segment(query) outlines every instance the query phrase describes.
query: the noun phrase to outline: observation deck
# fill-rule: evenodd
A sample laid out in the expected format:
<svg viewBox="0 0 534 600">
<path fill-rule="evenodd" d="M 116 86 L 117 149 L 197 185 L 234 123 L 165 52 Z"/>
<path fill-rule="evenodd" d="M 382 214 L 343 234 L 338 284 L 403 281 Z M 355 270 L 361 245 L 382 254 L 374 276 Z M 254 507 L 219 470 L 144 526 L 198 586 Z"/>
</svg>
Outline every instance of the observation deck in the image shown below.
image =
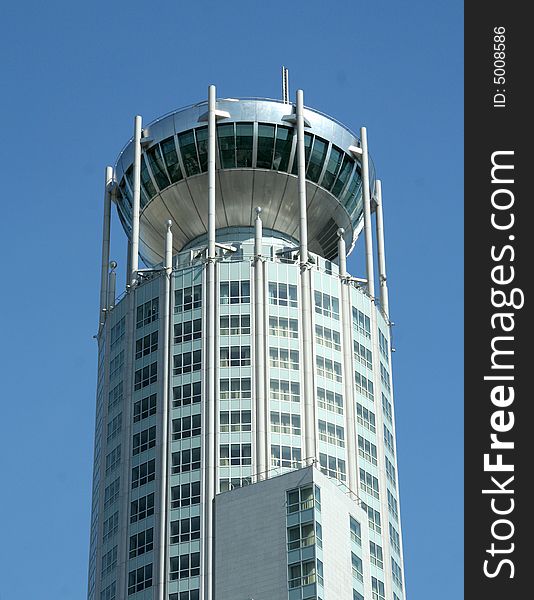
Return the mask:
<svg viewBox="0 0 534 600">
<path fill-rule="evenodd" d="M 254 227 L 255 207 L 261 206 L 264 227 L 295 240 L 299 240 L 299 214 L 295 114 L 294 104 L 268 99 L 218 99 L 217 104 L 216 149 L 216 229 Z M 173 253 L 177 253 L 196 239 L 206 235 L 208 216 L 208 152 L 207 101 L 169 113 L 144 127 L 141 143 L 140 254 L 147 265 L 152 266 L 162 262 L 164 255 L 166 221 L 173 220 Z M 331 117 L 309 108 L 304 108 L 308 241 L 310 250 L 330 260 L 337 257 L 337 230 L 343 227 L 346 246 L 351 249 L 363 225 L 363 212 L 360 141 L 354 133 Z M 118 185 L 115 197 L 120 218 L 127 235 L 131 237 L 132 219 L 134 143 L 131 139 L 117 158 L 115 174 Z M 374 167 L 370 163 L 370 189 L 374 187 Z"/>
</svg>

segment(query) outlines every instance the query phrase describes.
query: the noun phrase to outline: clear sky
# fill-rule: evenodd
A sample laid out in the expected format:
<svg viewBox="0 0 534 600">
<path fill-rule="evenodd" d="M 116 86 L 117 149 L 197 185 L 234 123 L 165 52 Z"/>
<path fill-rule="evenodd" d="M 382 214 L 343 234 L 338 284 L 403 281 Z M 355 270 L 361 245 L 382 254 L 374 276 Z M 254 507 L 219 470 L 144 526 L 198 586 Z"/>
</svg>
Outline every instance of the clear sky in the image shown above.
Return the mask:
<svg viewBox="0 0 534 600">
<path fill-rule="evenodd" d="M 82 600 L 86 596 L 96 372 L 96 343 L 104 170 L 131 136 L 134 114 L 141 114 L 147 122 L 175 108 L 205 99 L 209 83 L 217 84 L 219 96 L 280 96 L 280 67 L 289 66 L 291 94 L 303 87 L 306 104 L 330 114 L 354 130 L 367 125 L 370 150 L 383 186 L 391 312 L 394 326 L 394 380 L 407 590 L 408 600 L 450 600 L 462 597 L 463 542 L 462 377 L 463 14 L 461 1 L 271 1 L 100 1 L 21 1 L 3 3 L 1 10 L 0 63 L 2 67 L 0 168 L 2 173 L 0 239 L 4 273 L 0 293 L 2 322 L 0 450 L 3 476 L 1 490 L 0 600 Z M 115 218 L 112 257 L 124 266 L 125 242 Z M 359 259 L 348 261 L 356 275 L 362 275 Z"/>
</svg>

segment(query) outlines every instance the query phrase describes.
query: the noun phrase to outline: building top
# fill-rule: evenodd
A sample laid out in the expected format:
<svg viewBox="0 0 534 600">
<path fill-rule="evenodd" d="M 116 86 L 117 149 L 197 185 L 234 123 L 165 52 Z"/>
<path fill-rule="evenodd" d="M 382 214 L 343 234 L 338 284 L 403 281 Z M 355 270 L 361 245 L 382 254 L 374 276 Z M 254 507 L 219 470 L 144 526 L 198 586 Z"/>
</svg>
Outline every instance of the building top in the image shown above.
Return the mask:
<svg viewBox="0 0 534 600">
<path fill-rule="evenodd" d="M 299 203 L 297 185 L 295 105 L 268 99 L 219 99 L 217 103 L 216 204 L 216 228 L 254 227 L 255 207 L 261 206 L 264 227 L 298 240 Z M 163 260 L 166 221 L 173 220 L 174 253 L 206 233 L 208 206 L 208 154 L 207 101 L 195 105 L 172 112 L 154 121 L 143 129 L 141 167 L 140 253 L 147 265 L 155 265 Z M 337 230 L 343 227 L 346 244 L 351 249 L 362 227 L 362 199 L 360 141 L 354 133 L 332 118 L 307 107 L 304 112 L 306 124 L 305 144 L 308 216 L 308 237 L 310 250 L 331 260 L 337 256 Z M 120 218 L 127 234 L 131 235 L 134 145 L 131 139 L 118 157 L 115 169 L 118 191 L 116 198 Z M 374 168 L 370 166 L 371 191 L 374 186 Z"/>
</svg>

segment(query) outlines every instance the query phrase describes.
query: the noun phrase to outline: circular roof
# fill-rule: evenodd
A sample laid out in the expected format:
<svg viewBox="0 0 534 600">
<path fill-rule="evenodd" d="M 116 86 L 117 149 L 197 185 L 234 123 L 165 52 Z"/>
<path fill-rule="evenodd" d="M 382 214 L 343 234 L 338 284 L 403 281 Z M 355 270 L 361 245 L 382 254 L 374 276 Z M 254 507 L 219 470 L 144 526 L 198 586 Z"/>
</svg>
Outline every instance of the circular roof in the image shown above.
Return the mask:
<svg viewBox="0 0 534 600">
<path fill-rule="evenodd" d="M 254 227 L 255 207 L 260 206 L 264 227 L 298 239 L 298 211 L 296 140 L 294 106 L 280 101 L 260 99 L 219 99 L 217 103 L 216 170 L 216 229 L 235 227 Z M 153 265 L 163 260 L 166 221 L 173 220 L 173 239 L 175 252 L 206 233 L 208 193 L 207 160 L 207 101 L 170 113 L 145 126 L 142 147 L 141 181 L 140 253 L 146 264 Z M 349 149 L 359 146 L 359 139 L 348 129 L 330 117 L 311 109 L 304 108 L 309 250 L 331 260 L 337 255 L 337 229 L 343 227 L 346 244 L 351 248 L 361 228 L 362 207 L 361 165 L 357 154 Z M 116 198 L 120 218 L 127 234 L 131 234 L 133 166 L 133 143 L 131 139 L 119 156 L 115 169 L 118 191 Z M 375 171 L 371 163 L 371 190 Z"/>
</svg>

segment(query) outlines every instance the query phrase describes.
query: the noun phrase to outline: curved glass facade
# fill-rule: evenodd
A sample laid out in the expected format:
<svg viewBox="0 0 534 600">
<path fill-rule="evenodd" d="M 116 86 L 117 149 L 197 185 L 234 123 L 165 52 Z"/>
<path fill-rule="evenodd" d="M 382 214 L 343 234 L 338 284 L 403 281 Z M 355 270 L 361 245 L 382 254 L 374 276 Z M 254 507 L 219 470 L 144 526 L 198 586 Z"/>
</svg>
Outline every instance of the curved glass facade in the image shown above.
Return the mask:
<svg viewBox="0 0 534 600">
<path fill-rule="evenodd" d="M 297 175 L 296 148 L 296 137 L 291 127 L 259 123 L 230 123 L 217 125 L 219 169 L 266 169 Z M 166 139 L 151 147 L 142 157 L 141 180 L 141 209 L 159 192 L 183 179 L 181 165 L 187 178 L 207 172 L 207 127 L 199 127 Z M 305 134 L 306 177 L 309 181 L 319 185 L 339 199 L 353 221 L 362 215 L 361 165 L 332 143 L 312 134 Z M 132 192 L 132 167 L 129 167 L 119 185 L 121 196 L 118 205 L 129 223 L 131 216 Z M 254 145 L 258 149 L 254 158 Z"/>
</svg>

